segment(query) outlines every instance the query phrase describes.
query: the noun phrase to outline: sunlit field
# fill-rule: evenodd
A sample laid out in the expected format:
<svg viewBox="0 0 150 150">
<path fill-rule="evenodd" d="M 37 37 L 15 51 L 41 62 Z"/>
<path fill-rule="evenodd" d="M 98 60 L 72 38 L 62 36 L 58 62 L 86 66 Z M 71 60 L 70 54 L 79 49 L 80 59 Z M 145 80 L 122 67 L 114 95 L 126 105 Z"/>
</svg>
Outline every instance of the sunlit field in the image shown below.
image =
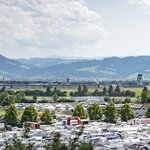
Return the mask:
<svg viewBox="0 0 150 150">
<path fill-rule="evenodd" d="M 143 88 L 120 88 L 123 90 L 127 90 L 134 91 L 136 93 L 136 97 L 142 96 L 141 95 Z"/>
<path fill-rule="evenodd" d="M 128 90 L 133 91 L 137 94 L 136 95 L 135 97 L 137 97 L 141 96 L 141 95 L 143 88 L 141 88 L 137 87 L 139 88 L 135 87 L 136 88 L 132 87 L 127 88 L 121 87 L 121 90 L 126 91 Z M 70 96 L 70 92 L 74 92 L 77 91 L 77 88 L 60 88 L 61 91 L 66 91 L 67 93 L 67 95 L 65 96 L 69 97 Z M 13 89 L 11 90 L 17 91 L 32 90 L 39 90 L 46 91 L 46 88 L 35 88 L 29 89 L 31 88 L 27 89 L 21 88 L 22 89 L 17 88 L 19 89 Z M 97 88 L 88 88 L 89 92 L 90 93 L 91 93 Z M 29 95 L 28 98 L 32 98 L 32 96 L 30 97 Z M 100 90 L 98 91 L 102 90 L 102 88 L 97 90 Z"/>
</svg>

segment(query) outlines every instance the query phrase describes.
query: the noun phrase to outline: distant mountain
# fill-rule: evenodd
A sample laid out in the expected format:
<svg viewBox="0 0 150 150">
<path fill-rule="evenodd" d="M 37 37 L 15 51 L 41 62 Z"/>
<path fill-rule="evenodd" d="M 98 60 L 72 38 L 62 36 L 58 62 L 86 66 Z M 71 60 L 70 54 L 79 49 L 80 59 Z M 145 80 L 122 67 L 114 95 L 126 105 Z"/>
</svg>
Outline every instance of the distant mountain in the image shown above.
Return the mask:
<svg viewBox="0 0 150 150">
<path fill-rule="evenodd" d="M 64 63 L 62 64 L 67 64 L 72 62 L 76 62 L 84 59 L 69 59 L 59 58 L 55 57 L 57 58 L 49 57 L 51 58 L 37 58 L 23 59 L 18 59 L 19 62 L 20 60 L 20 62 L 25 64 L 29 66 L 36 67 L 41 67 L 39 68 L 44 67 L 55 65 L 60 64 Z"/>
<path fill-rule="evenodd" d="M 131 79 L 136 79 L 136 77 L 138 73 L 142 73 L 143 74 L 145 79 L 150 79 L 150 56 L 128 57 L 120 58 L 116 57 L 112 57 L 101 59 L 74 59 L 50 58 L 41 58 L 21 59 L 17 60 L 9 59 L 3 56 L 0 56 L 0 73 L 2 74 L 6 74 L 9 78 L 16 79 L 23 79 L 38 80 L 43 79 L 66 79 L 66 77 L 69 77 L 73 79 L 100 79 L 113 80 L 124 79 L 122 80 Z"/>
<path fill-rule="evenodd" d="M 28 66 L 16 60 L 7 58 L 1 55 L 0 56 L 0 76 L 4 76 L 3 75 L 8 78 L 13 79 L 15 79 L 20 78 L 21 74 L 25 73 L 29 68 Z"/>
<path fill-rule="evenodd" d="M 58 64 L 64 61 L 66 61 L 60 58 L 31 58 L 29 59 L 18 59 L 19 62 L 20 60 L 20 62 L 25 64 L 29 66 L 38 67 L 42 67 L 54 65 Z"/>
</svg>

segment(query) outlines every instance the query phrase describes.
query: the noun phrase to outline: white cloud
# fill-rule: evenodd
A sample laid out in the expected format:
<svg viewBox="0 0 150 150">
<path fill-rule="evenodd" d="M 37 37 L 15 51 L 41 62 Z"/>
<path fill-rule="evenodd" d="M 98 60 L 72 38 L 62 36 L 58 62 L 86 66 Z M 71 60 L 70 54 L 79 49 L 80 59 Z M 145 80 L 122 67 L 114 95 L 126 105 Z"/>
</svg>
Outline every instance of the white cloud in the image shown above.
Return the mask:
<svg viewBox="0 0 150 150">
<path fill-rule="evenodd" d="M 0 49 L 4 48 L 10 50 L 14 49 L 15 54 L 15 49 L 19 49 L 20 51 L 26 49 L 29 53 L 29 49 L 41 51 L 38 53 L 42 55 L 42 50 L 48 50 L 49 52 L 53 51 L 57 51 L 56 54 L 59 54 L 59 49 L 63 54 L 63 50 L 72 50 L 72 54 L 77 52 L 76 51 L 94 48 L 98 47 L 102 40 L 106 35 L 106 33 L 102 25 L 101 16 L 95 12 L 88 9 L 86 5 L 83 0 L 6 0 L 0 0 L 0 45 L 1 45 Z"/>
<path fill-rule="evenodd" d="M 146 5 L 150 5 L 150 0 L 129 0 L 129 2 L 133 4 Z"/>
<path fill-rule="evenodd" d="M 150 0 L 128 0 L 129 3 L 137 5 L 142 6 L 146 13 L 149 14 L 150 14 Z"/>
</svg>

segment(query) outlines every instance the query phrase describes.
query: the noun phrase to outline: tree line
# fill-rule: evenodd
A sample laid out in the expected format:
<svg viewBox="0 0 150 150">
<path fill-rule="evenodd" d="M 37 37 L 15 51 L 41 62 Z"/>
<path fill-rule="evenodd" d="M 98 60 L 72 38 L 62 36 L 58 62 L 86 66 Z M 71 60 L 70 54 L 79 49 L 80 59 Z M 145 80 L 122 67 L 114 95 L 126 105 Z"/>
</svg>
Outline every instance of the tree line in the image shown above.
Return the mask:
<svg viewBox="0 0 150 150">
<path fill-rule="evenodd" d="M 45 91 L 44 90 L 34 89 L 36 90 L 31 90 L 25 89 L 27 90 L 22 90 L 22 91 L 25 95 L 26 96 L 54 96 L 52 95 L 57 94 L 59 96 L 64 96 L 65 97 L 67 93 L 66 91 L 62 91 L 59 89 L 55 88 L 51 89 L 50 87 L 47 87 Z M 7 90 L 7 93 L 10 95 L 14 95 L 21 92 L 20 91 L 20 90 L 15 91 L 13 90 Z"/>
<path fill-rule="evenodd" d="M 90 118 L 90 120 L 102 120 L 111 123 L 115 123 L 119 117 L 120 117 L 122 121 L 127 121 L 133 118 L 135 118 L 135 114 L 134 110 L 130 107 L 130 105 L 126 103 L 127 104 L 122 105 L 120 110 L 117 110 L 114 103 L 113 102 L 109 102 L 106 107 L 103 109 L 96 103 L 90 104 L 86 111 L 83 107 L 82 104 L 78 104 L 75 108 L 73 112 L 73 116 L 79 116 L 81 119 Z M 24 110 L 21 116 L 22 117 L 19 117 L 19 113 L 15 106 L 16 105 L 11 105 L 7 107 L 5 111 L 4 119 L 7 124 L 14 126 L 27 121 L 36 122 L 40 120 L 41 121 L 44 123 L 49 124 L 52 122 L 53 117 L 51 111 L 50 111 L 47 109 L 45 109 L 40 118 L 38 118 L 38 114 L 34 106 L 27 106 Z M 145 117 L 150 118 L 150 104 L 146 110 Z M 20 120 L 18 119 L 21 118 Z"/>
<path fill-rule="evenodd" d="M 108 87 L 103 87 L 103 89 L 101 90 L 95 89 L 93 92 L 89 91 L 88 87 L 85 84 L 83 87 L 79 85 L 77 91 L 73 92 L 74 91 L 70 92 L 70 96 L 128 96 L 133 97 L 135 96 L 135 92 L 134 91 L 126 90 L 127 91 L 121 90 L 121 89 L 118 84 L 115 88 L 111 85 Z M 48 87 L 47 86 L 46 91 L 42 90 L 37 90 L 39 89 L 33 90 L 27 90 L 29 89 L 21 91 L 19 90 L 16 91 L 12 90 L 7 90 L 7 93 L 10 95 L 15 95 L 21 92 L 23 92 L 25 96 L 49 96 L 51 97 L 55 95 L 62 97 L 66 97 L 67 95 L 67 91 L 63 91 L 59 89 L 55 88 L 51 89 L 52 88 Z M 4 92 L 5 91 L 6 91 L 4 87 L 3 89 L 1 89 L 0 93 Z"/>
<path fill-rule="evenodd" d="M 124 96 L 135 97 L 135 92 L 133 91 L 127 90 L 125 91 L 121 90 L 121 89 L 118 84 L 115 88 L 111 85 L 107 88 L 108 87 L 103 87 L 103 89 L 101 90 L 95 89 L 94 92 L 89 92 L 89 91 L 88 87 L 84 85 L 83 87 L 79 86 L 76 92 L 70 92 L 70 96 Z"/>
<path fill-rule="evenodd" d="M 24 110 L 21 116 L 22 117 L 19 117 L 19 113 L 16 107 L 13 104 L 11 105 L 6 108 L 4 118 L 3 118 L 6 124 L 13 126 L 17 126 L 21 125 L 25 122 L 28 121 L 35 122 L 40 121 L 46 124 L 51 124 L 52 122 L 53 117 L 51 111 L 50 111 L 47 109 L 44 110 L 40 118 L 38 118 L 38 113 L 35 108 L 34 106 L 27 106 Z"/>
<path fill-rule="evenodd" d="M 104 108 L 106 109 L 102 109 L 99 105 L 95 103 L 90 105 L 87 109 L 88 110 L 84 110 L 83 106 L 80 104 L 76 106 L 74 111 L 73 114 L 74 116 L 78 116 L 82 119 L 84 119 L 88 117 L 91 119 L 89 120 L 102 120 L 103 118 L 103 121 L 111 123 L 116 123 L 117 119 L 118 119 L 119 115 L 121 115 L 121 119 L 122 121 L 126 121 L 131 119 L 135 117 L 135 113 L 134 112 L 131 108 L 129 104 L 126 104 L 122 106 L 120 111 L 118 111 L 113 102 L 111 102 Z M 124 113 L 125 115 L 127 117 L 124 117 Z M 103 117 L 104 115 L 104 119 Z"/>
<path fill-rule="evenodd" d="M 122 121 L 127 121 L 131 119 L 135 118 L 135 114 L 134 110 L 130 107 L 130 105 L 126 103 L 127 104 L 122 105 L 121 109 L 119 110 L 118 111 L 114 104 L 115 103 L 111 102 L 103 109 L 97 104 L 96 103 L 92 104 L 85 110 L 82 105 L 82 104 L 77 105 L 74 110 L 73 115 L 74 116 L 78 116 L 82 119 L 90 118 L 90 120 L 102 120 L 106 122 L 112 123 L 116 123 L 117 119 L 120 117 Z M 146 110 L 145 117 L 150 118 L 150 104 Z"/>
<path fill-rule="evenodd" d="M 0 106 L 4 106 L 2 107 L 8 106 L 12 104 L 19 103 L 48 103 L 57 102 L 55 103 L 64 102 L 74 102 L 74 100 L 70 99 L 66 99 L 65 97 L 63 98 L 66 94 L 66 92 L 55 88 L 55 89 L 52 90 L 48 87 L 46 91 L 47 92 L 45 92 L 41 90 L 23 90 L 25 91 L 21 90 L 16 91 L 10 90 L 4 90 L 3 87 L 0 91 Z M 39 95 L 52 96 L 52 99 L 48 100 L 46 99 L 38 100 L 38 97 Z M 46 93 L 47 94 L 42 94 L 42 93 Z M 30 96 L 31 97 L 26 97 L 26 96 Z M 61 97 L 59 97 L 60 95 Z"/>
</svg>

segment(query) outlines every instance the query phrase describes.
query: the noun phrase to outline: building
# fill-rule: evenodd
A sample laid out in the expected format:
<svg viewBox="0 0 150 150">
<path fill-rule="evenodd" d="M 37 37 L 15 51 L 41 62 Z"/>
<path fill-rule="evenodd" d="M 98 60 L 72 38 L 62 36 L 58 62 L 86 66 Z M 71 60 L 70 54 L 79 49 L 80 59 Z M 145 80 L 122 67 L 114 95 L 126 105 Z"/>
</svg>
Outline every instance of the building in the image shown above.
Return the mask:
<svg viewBox="0 0 150 150">
<path fill-rule="evenodd" d="M 70 78 L 68 76 L 67 78 L 66 81 L 67 79 L 67 84 L 70 84 Z"/>
<path fill-rule="evenodd" d="M 144 118 L 140 119 L 136 118 L 134 119 L 132 119 L 128 121 L 129 124 L 134 125 L 144 124 L 145 125 L 150 125 L 150 118 Z"/>
<path fill-rule="evenodd" d="M 135 111 L 136 117 L 143 116 L 144 116 L 147 108 L 147 106 L 143 104 L 133 104 L 132 103 L 131 108 Z"/>
<path fill-rule="evenodd" d="M 40 129 L 40 124 L 36 122 L 25 122 L 23 126 L 25 129 L 25 127 L 29 127 L 31 129 Z"/>
<path fill-rule="evenodd" d="M 142 86 L 143 84 L 143 78 L 142 74 L 138 74 L 137 79 L 137 86 Z"/>
</svg>

